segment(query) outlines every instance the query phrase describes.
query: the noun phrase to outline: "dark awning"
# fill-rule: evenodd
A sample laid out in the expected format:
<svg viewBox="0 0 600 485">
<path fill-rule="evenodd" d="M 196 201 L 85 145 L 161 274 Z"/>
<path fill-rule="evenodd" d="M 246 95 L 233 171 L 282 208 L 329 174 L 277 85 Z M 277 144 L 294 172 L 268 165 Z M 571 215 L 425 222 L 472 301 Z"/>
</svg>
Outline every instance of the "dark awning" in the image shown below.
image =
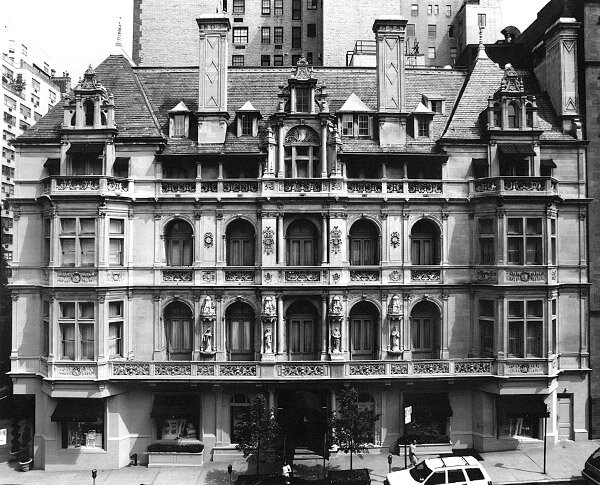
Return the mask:
<svg viewBox="0 0 600 485">
<path fill-rule="evenodd" d="M 199 401 L 196 395 L 155 395 L 151 414 L 151 418 L 160 418 L 168 416 L 181 417 L 190 416 L 194 416 L 198 414 L 199 406 Z"/>
<path fill-rule="evenodd" d="M 548 417 L 549 413 L 546 405 L 543 396 L 539 395 L 501 395 L 498 400 L 498 413 L 506 416 L 510 418 L 521 418 L 528 417 L 537 418 Z"/>
<path fill-rule="evenodd" d="M 555 161 L 554 163 L 553 159 L 541 159 L 540 162 L 541 167 L 557 168 L 555 167 L 557 167 Z"/>
<path fill-rule="evenodd" d="M 73 143 L 70 147 L 67 152 L 69 154 L 79 153 L 88 154 L 94 154 L 99 155 L 103 153 L 104 149 L 104 144 L 96 143 Z"/>
<path fill-rule="evenodd" d="M 56 422 L 63 422 L 67 421 L 76 422 L 97 422 L 102 421 L 104 410 L 104 402 L 102 399 L 84 398 L 59 398 L 58 403 L 51 417 L 51 421 Z"/>
<path fill-rule="evenodd" d="M 498 148 L 501 153 L 506 156 L 518 157 L 529 156 L 534 156 L 535 152 L 531 144 L 521 143 L 515 143 L 511 144 L 502 144 L 498 145 Z"/>
<path fill-rule="evenodd" d="M 413 415 L 424 415 L 448 417 L 454 415 L 449 401 L 449 397 L 447 393 L 426 393 L 412 394 L 413 393 L 406 395 L 404 405 L 405 407 L 412 406 L 412 411 Z"/>
</svg>

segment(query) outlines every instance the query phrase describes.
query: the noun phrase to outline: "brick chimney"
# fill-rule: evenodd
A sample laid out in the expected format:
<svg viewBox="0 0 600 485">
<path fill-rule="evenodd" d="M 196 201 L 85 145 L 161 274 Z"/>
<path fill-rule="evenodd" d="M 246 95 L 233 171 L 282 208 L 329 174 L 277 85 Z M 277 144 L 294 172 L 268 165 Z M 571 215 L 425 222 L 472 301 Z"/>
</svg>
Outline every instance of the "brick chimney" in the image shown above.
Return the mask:
<svg viewBox="0 0 600 485">
<path fill-rule="evenodd" d="M 199 80 L 198 117 L 198 143 L 202 144 L 211 143 L 223 143 L 225 139 L 228 115 L 227 108 L 227 73 L 228 51 L 228 33 L 230 29 L 229 19 L 225 15 L 217 14 L 203 15 L 196 19 L 199 27 Z"/>
<path fill-rule="evenodd" d="M 377 108 L 378 112 L 380 145 L 406 145 L 406 119 L 408 115 L 405 104 L 405 78 L 404 59 L 406 28 L 407 20 L 400 16 L 384 16 L 376 19 L 373 26 L 373 30 L 376 36 L 377 91 Z"/>
</svg>

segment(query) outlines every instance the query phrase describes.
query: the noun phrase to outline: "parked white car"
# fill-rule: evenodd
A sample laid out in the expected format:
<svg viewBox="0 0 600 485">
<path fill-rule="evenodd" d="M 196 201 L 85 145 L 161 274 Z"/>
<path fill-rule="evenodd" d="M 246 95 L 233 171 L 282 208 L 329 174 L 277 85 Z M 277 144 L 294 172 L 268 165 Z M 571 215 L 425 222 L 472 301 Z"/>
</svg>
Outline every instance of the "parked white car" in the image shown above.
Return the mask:
<svg viewBox="0 0 600 485">
<path fill-rule="evenodd" d="M 492 482 L 488 474 L 476 458 L 469 456 L 451 456 L 453 457 L 427 459 L 413 467 L 408 469 L 394 472 L 388 474 L 384 483 L 387 485 L 410 485 L 414 484 L 435 485 L 444 485 L 448 484 L 465 485 L 491 485 Z"/>
</svg>

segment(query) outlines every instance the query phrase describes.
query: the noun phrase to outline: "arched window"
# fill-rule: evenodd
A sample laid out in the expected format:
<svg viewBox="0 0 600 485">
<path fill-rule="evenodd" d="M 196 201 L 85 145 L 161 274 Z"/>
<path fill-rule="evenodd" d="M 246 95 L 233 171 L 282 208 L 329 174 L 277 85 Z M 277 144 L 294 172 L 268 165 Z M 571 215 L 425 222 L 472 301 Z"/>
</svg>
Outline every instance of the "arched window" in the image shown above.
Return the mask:
<svg viewBox="0 0 600 485">
<path fill-rule="evenodd" d="M 288 334 L 288 351 L 292 356 L 293 359 L 298 360 L 305 359 L 310 360 L 314 357 L 316 332 L 317 312 L 316 308 L 309 301 L 299 301 L 293 303 L 289 308 L 287 312 Z"/>
<path fill-rule="evenodd" d="M 526 106 L 526 126 L 530 128 L 534 127 L 533 126 L 533 107 L 531 103 L 527 103 Z"/>
<path fill-rule="evenodd" d="M 167 351 L 169 360 L 191 360 L 193 334 L 192 329 L 193 316 L 190 308 L 182 302 L 173 302 L 166 307 L 164 313 L 165 328 L 167 341 Z"/>
<path fill-rule="evenodd" d="M 226 234 L 227 246 L 227 266 L 251 266 L 255 264 L 255 232 L 253 227 L 248 221 L 242 220 L 238 220 L 231 223 L 227 228 Z"/>
<path fill-rule="evenodd" d="M 438 358 L 439 345 L 438 340 L 439 312 L 436 306 L 430 302 L 419 302 L 413 309 L 411 313 L 411 342 L 413 359 L 425 359 Z"/>
<path fill-rule="evenodd" d="M 356 222 L 352 225 L 350 232 L 350 261 L 351 265 L 374 265 L 379 264 L 379 234 L 376 226 L 370 221 L 364 219 Z"/>
<path fill-rule="evenodd" d="M 511 103 L 507 107 L 508 128 L 520 128 L 520 107 L 515 103 Z"/>
<path fill-rule="evenodd" d="M 317 230 L 313 223 L 307 220 L 302 219 L 293 222 L 289 227 L 287 233 L 287 260 L 288 266 L 314 266 L 317 264 L 318 244 L 318 235 Z"/>
<path fill-rule="evenodd" d="M 502 125 L 502 115 L 500 103 L 494 103 L 493 108 L 493 123 L 495 127 L 501 127 Z"/>
<path fill-rule="evenodd" d="M 84 113 L 85 119 L 85 125 L 88 126 L 93 126 L 94 122 L 94 110 L 95 108 L 94 103 L 91 99 L 87 99 L 83 104 Z"/>
<path fill-rule="evenodd" d="M 245 394 L 237 394 L 233 395 L 230 401 L 231 423 L 230 437 L 231 443 L 236 443 L 238 440 L 235 433 L 235 428 L 238 423 L 242 422 L 245 414 L 247 413 L 251 403 L 249 399 Z"/>
<path fill-rule="evenodd" d="M 378 322 L 378 312 L 372 303 L 366 302 L 360 302 L 353 307 L 350 313 L 350 341 L 351 358 L 354 360 L 375 359 L 377 348 L 376 335 L 379 335 L 376 331 L 376 326 Z"/>
<path fill-rule="evenodd" d="M 424 219 L 416 223 L 413 227 L 411 232 L 412 262 L 413 265 L 436 265 L 440 263 L 440 235 L 437 225 L 430 220 Z"/>
<path fill-rule="evenodd" d="M 186 222 L 182 220 L 177 219 L 170 222 L 165 229 L 166 257 L 168 266 L 191 266 L 193 259 L 193 231 L 190 225 Z"/>
<path fill-rule="evenodd" d="M 289 130 L 284 140 L 285 146 L 285 178 L 311 178 L 320 176 L 320 167 L 319 158 L 321 141 L 319 136 L 315 130 L 307 126 L 297 126 Z"/>
<path fill-rule="evenodd" d="M 239 361 L 250 360 L 254 360 L 254 312 L 250 306 L 241 302 L 236 302 L 228 308 L 226 313 L 227 329 L 227 350 L 229 354 L 229 359 Z"/>
</svg>

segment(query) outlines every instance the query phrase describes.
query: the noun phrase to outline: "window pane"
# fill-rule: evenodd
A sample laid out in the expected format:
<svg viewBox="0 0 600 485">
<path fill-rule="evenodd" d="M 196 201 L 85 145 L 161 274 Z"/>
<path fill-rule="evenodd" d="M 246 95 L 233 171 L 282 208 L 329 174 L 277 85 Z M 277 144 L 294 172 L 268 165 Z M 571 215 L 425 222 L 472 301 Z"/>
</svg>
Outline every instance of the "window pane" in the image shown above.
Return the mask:
<svg viewBox="0 0 600 485">
<path fill-rule="evenodd" d="M 514 238 L 508 237 L 508 264 L 523 264 L 523 260 L 522 256 L 523 250 L 523 242 L 522 238 Z"/>
<path fill-rule="evenodd" d="M 123 302 L 119 301 L 117 302 L 109 302 L 109 318 L 115 318 L 122 317 L 123 315 Z"/>
<path fill-rule="evenodd" d="M 74 324 L 68 324 L 63 323 L 60 324 L 61 340 L 61 358 L 74 359 L 75 357 L 75 349 L 74 345 L 75 343 Z"/>
<path fill-rule="evenodd" d="M 76 230 L 76 220 L 73 218 L 64 218 L 62 219 L 61 220 L 61 234 L 74 234 Z"/>
<path fill-rule="evenodd" d="M 251 335 L 251 330 L 250 321 L 246 321 L 248 320 L 242 322 L 243 328 L 242 326 L 243 334 L 243 343 L 242 350 L 247 353 L 251 352 L 252 348 Z"/>
<path fill-rule="evenodd" d="M 124 232 L 124 221 L 121 219 L 110 219 L 109 230 L 110 234 L 123 234 Z"/>
<path fill-rule="evenodd" d="M 542 233 L 542 222 L 541 218 L 527 218 L 527 234 L 537 235 L 541 235 Z"/>
<path fill-rule="evenodd" d="M 111 322 L 109 325 L 109 354 L 111 357 L 118 356 L 122 356 L 122 348 L 121 344 L 122 340 L 122 326 L 121 322 Z"/>
<path fill-rule="evenodd" d="M 523 357 L 523 321 L 516 321 L 514 322 L 509 322 L 509 355 L 520 357 Z"/>
<path fill-rule="evenodd" d="M 479 303 L 479 310 L 480 316 L 483 316 L 494 317 L 495 313 L 494 308 L 494 303 L 496 303 L 492 300 L 480 300 Z"/>
<path fill-rule="evenodd" d="M 542 321 L 527 321 L 527 356 L 536 357 L 542 357 Z"/>
<path fill-rule="evenodd" d="M 64 238 L 60 240 L 61 246 L 61 266 L 75 266 L 76 259 L 75 256 L 75 239 L 64 239 Z"/>
<path fill-rule="evenodd" d="M 508 221 L 508 234 L 523 234 L 523 220 L 519 218 L 520 219 L 513 218 L 509 218 Z"/>
<path fill-rule="evenodd" d="M 527 247 L 526 256 L 526 264 L 542 264 L 542 237 L 528 237 L 526 243 Z"/>
<path fill-rule="evenodd" d="M 465 482 L 466 480 L 463 471 L 460 469 L 449 469 L 448 471 L 447 469 L 448 475 L 448 483 L 454 483 Z"/>
<path fill-rule="evenodd" d="M 80 233 L 83 234 L 95 234 L 95 220 L 93 219 L 89 219 L 85 218 L 87 219 L 80 219 Z"/>
<path fill-rule="evenodd" d="M 79 303 L 79 313 L 78 318 L 81 319 L 94 319 L 94 303 L 90 302 L 87 302 L 83 303 Z"/>
<path fill-rule="evenodd" d="M 508 306 L 508 314 L 509 318 L 523 318 L 524 316 L 524 302 L 520 301 L 509 301 Z"/>
<path fill-rule="evenodd" d="M 527 301 L 527 318 L 543 318 L 543 305 L 541 300 L 535 300 L 533 301 Z"/>
<path fill-rule="evenodd" d="M 95 262 L 95 239 L 80 239 L 81 257 L 81 266 L 94 266 Z"/>
<path fill-rule="evenodd" d="M 94 324 L 81 324 L 79 325 L 81 344 L 81 358 L 86 359 L 94 359 Z"/>
<path fill-rule="evenodd" d="M 65 319 L 75 319 L 75 303 L 60 303 L 60 318 Z"/>
<path fill-rule="evenodd" d="M 110 239 L 109 246 L 109 265 L 116 265 L 120 266 L 123 265 L 123 239 Z"/>
</svg>

